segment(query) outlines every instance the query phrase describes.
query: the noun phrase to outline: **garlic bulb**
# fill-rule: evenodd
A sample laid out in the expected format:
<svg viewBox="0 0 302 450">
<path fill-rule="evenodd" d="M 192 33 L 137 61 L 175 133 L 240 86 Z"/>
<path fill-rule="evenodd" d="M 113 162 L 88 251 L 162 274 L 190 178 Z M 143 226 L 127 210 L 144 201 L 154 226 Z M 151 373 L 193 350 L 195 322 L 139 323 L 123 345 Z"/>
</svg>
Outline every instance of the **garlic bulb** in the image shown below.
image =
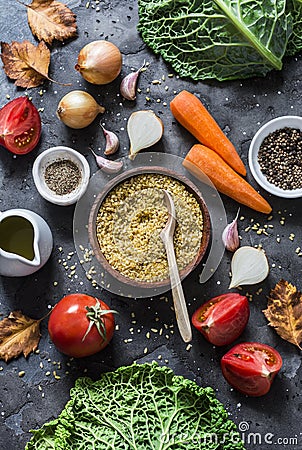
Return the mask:
<svg viewBox="0 0 302 450">
<path fill-rule="evenodd" d="M 94 120 L 99 113 L 103 113 L 106 109 L 104 107 L 99 105 L 91 95 L 84 91 L 74 90 L 65 95 L 60 101 L 57 109 L 56 113 L 58 117 L 63 123 L 71 128 L 76 129 L 81 129 L 86 127 L 90 125 Z"/>
<path fill-rule="evenodd" d="M 226 226 L 222 234 L 222 240 L 226 249 L 232 252 L 234 252 L 238 249 L 240 244 L 239 239 L 237 223 L 238 218 L 240 209 L 239 208 L 235 218 L 231 223 Z"/>
<path fill-rule="evenodd" d="M 237 287 L 241 285 L 249 285 L 256 284 L 264 280 L 268 276 L 269 272 L 269 267 L 268 263 L 267 258 L 264 251 L 250 246 L 244 246 L 236 250 L 232 258 L 231 265 L 232 278 L 229 289 Z"/>
<path fill-rule="evenodd" d="M 108 41 L 104 40 L 98 40 L 90 43 L 83 47 L 79 53 L 77 63 L 74 68 L 79 72 L 80 72 L 84 79 L 90 83 L 100 85 L 107 84 L 116 79 L 120 72 L 122 67 L 122 56 L 120 50 L 115 45 Z"/>
<path fill-rule="evenodd" d="M 127 131 L 129 136 L 130 142 L 130 153 L 129 158 L 134 159 L 137 153 L 141 150 L 149 147 L 153 145 L 158 142 L 161 138 L 163 134 L 164 129 L 163 124 L 160 118 L 156 116 L 154 112 L 150 110 L 140 110 L 132 113 L 128 120 L 127 127 Z"/>
</svg>

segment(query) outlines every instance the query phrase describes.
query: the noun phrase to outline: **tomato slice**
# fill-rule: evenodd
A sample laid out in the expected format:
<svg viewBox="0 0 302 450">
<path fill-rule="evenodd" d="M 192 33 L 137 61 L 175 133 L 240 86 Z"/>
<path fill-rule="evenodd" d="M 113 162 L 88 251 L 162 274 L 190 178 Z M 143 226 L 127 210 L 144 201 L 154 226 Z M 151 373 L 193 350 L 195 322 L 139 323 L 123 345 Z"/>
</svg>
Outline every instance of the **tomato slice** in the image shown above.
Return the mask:
<svg viewBox="0 0 302 450">
<path fill-rule="evenodd" d="M 268 345 L 256 342 L 245 342 L 235 346 L 223 356 L 221 362 L 222 372 L 229 384 L 242 393 L 251 396 L 261 396 L 267 393 L 270 389 L 273 379 L 279 371 L 282 365 L 282 360 L 281 356 L 275 349 Z"/>
<path fill-rule="evenodd" d="M 37 109 L 27 97 L 18 97 L 8 103 L 0 109 L 0 144 L 13 153 L 18 154 L 24 154 L 28 153 L 34 149 L 38 143 L 41 133 L 41 119 Z"/>
<path fill-rule="evenodd" d="M 195 311 L 192 317 L 192 325 L 201 332 L 208 341 L 217 346 L 228 345 L 238 338 L 245 328 L 249 318 L 249 304 L 246 296 L 243 296 L 237 293 L 228 293 L 212 298 Z"/>
</svg>

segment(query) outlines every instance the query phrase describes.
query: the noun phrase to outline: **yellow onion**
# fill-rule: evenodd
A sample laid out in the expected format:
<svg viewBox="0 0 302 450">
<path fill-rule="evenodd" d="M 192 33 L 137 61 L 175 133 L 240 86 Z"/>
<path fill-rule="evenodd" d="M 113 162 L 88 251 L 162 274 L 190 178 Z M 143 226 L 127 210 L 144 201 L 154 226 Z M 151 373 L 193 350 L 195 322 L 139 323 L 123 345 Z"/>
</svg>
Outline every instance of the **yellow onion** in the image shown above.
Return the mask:
<svg viewBox="0 0 302 450">
<path fill-rule="evenodd" d="M 107 84 L 114 80 L 120 73 L 122 65 L 122 56 L 119 49 L 113 43 L 103 40 L 93 41 L 82 48 L 78 56 L 78 61 L 74 68 L 79 71 L 85 80 L 91 83 L 99 85 Z"/>
<path fill-rule="evenodd" d="M 84 91 L 74 90 L 65 95 L 60 101 L 56 112 L 58 117 L 63 123 L 71 128 L 76 129 L 81 129 L 86 127 L 90 125 L 94 120 L 99 113 L 103 113 L 105 110 L 104 106 L 99 105 L 91 95 Z"/>
</svg>

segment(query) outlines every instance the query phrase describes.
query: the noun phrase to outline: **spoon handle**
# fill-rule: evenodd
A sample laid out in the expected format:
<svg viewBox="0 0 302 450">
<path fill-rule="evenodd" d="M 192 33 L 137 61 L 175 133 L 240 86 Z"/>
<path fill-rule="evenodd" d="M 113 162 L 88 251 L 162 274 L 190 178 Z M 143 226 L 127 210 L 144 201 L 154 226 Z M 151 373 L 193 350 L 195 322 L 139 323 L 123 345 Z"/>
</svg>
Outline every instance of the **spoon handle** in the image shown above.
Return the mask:
<svg viewBox="0 0 302 450">
<path fill-rule="evenodd" d="M 183 291 L 178 269 L 174 250 L 173 241 L 165 236 L 163 240 L 166 250 L 168 263 L 169 267 L 171 284 L 172 294 L 173 299 L 176 318 L 179 330 L 183 340 L 187 343 L 192 340 L 192 335 L 191 326 L 186 303 Z"/>
</svg>

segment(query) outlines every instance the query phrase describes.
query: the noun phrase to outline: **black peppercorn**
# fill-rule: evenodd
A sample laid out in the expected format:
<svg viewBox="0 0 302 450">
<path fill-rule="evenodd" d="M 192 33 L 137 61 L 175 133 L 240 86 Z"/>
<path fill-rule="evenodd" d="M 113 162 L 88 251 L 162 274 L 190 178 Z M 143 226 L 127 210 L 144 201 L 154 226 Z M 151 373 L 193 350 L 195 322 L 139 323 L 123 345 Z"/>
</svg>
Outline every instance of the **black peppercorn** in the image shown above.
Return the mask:
<svg viewBox="0 0 302 450">
<path fill-rule="evenodd" d="M 302 188 L 302 130 L 286 127 L 285 128 L 279 129 L 269 134 L 263 141 L 260 146 L 258 154 L 258 161 L 262 172 L 266 177 L 268 181 L 283 190 L 292 190 Z"/>
</svg>

